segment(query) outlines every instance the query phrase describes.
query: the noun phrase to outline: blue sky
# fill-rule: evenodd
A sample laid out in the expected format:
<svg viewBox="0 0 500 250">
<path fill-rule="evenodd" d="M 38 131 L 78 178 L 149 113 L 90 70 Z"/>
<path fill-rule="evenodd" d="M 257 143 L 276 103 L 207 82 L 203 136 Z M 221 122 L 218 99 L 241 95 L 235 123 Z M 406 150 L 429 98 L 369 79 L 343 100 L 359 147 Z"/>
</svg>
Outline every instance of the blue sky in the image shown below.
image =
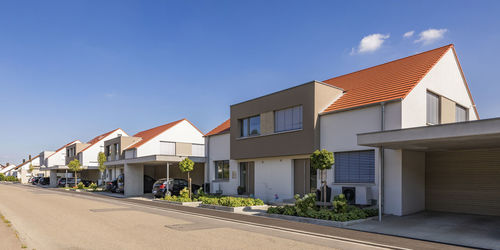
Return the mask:
<svg viewBox="0 0 500 250">
<path fill-rule="evenodd" d="M 121 1 L 0 1 L 0 163 L 18 163 L 29 154 L 35 155 L 44 150 L 53 150 L 76 138 L 86 142 L 97 135 L 119 127 L 130 134 L 182 118 L 188 118 L 205 133 L 229 117 L 229 105 L 312 80 L 322 80 L 448 44 L 454 43 L 481 118 L 500 117 L 500 107 L 498 74 L 500 53 L 500 1 L 214 1 Z M 404 34 L 413 30 L 413 35 L 405 38 Z"/>
</svg>

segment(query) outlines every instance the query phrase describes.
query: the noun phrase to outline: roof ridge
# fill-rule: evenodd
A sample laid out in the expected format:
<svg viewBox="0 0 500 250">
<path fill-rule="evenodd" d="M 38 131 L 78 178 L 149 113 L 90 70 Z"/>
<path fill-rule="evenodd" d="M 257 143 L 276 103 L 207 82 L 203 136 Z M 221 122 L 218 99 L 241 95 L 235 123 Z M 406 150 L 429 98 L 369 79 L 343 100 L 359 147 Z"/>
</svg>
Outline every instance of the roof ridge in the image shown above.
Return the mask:
<svg viewBox="0 0 500 250">
<path fill-rule="evenodd" d="M 446 51 L 450 48 L 454 47 L 454 44 L 447 44 L 449 45 L 442 46 L 431 50 L 425 51 L 412 55 L 401 58 L 376 65 L 366 68 L 362 69 L 352 72 L 342 75 L 330 78 L 322 81 L 323 82 L 334 86 L 336 86 L 325 81 L 327 81 L 338 78 L 347 76 L 367 70 L 383 66 L 384 65 L 400 61 L 406 59 L 411 58 L 417 56 L 435 51 L 447 47 L 449 48 Z"/>
<path fill-rule="evenodd" d="M 141 131 L 140 131 L 133 135 L 135 136 L 132 137 L 136 137 L 137 134 L 148 131 L 159 128 L 163 126 L 165 126 L 171 124 L 180 122 L 187 119 L 183 118 L 182 119 L 171 122 L 161 125 L 148 129 Z"/>
<path fill-rule="evenodd" d="M 96 144 L 114 132 L 119 130 L 122 128 L 118 128 L 113 130 L 99 135 L 95 137 L 86 143 L 89 144 L 90 144 L 79 152 L 79 153 L 84 151 L 92 146 Z M 94 143 L 91 142 L 95 139 L 97 139 Z M 100 138 L 101 136 L 102 138 Z M 100 139 L 98 139 L 99 137 Z"/>
</svg>

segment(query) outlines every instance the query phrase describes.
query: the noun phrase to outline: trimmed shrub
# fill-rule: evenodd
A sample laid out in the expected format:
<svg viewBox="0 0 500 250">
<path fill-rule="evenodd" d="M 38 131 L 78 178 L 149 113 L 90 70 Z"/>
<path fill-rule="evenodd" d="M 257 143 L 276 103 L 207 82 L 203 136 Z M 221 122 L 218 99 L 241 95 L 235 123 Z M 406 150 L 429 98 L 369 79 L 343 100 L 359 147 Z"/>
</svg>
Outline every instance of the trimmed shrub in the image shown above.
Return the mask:
<svg viewBox="0 0 500 250">
<path fill-rule="evenodd" d="M 296 212 L 299 216 L 308 217 L 315 213 L 312 211 L 316 211 L 317 206 L 316 205 L 316 194 L 314 193 L 303 195 L 305 196 L 301 198 L 297 193 L 294 197 L 296 201 L 295 202 L 295 206 Z"/>
<path fill-rule="evenodd" d="M 5 181 L 16 182 L 20 181 L 14 176 L 4 176 L 3 179 Z"/>
<path fill-rule="evenodd" d="M 98 187 L 97 184 L 92 182 L 89 186 L 89 188 L 93 190 L 94 191 L 96 191 L 97 187 Z"/>
<path fill-rule="evenodd" d="M 84 186 L 83 182 L 79 182 L 77 185 L 77 188 L 80 189 L 84 189 L 85 185 Z"/>
<path fill-rule="evenodd" d="M 236 197 L 224 196 L 220 197 L 216 196 L 199 196 L 198 199 L 200 201 L 204 204 L 214 205 L 218 205 L 223 206 L 232 207 L 251 206 L 264 205 L 263 201 L 259 199 L 250 198 Z"/>
<path fill-rule="evenodd" d="M 6 176 L 2 173 L 0 173 L 0 181 L 4 181 L 5 177 Z"/>
<path fill-rule="evenodd" d="M 347 201 L 344 194 L 340 194 L 334 197 L 334 201 L 332 202 L 334 210 L 337 213 L 343 213 L 347 212 Z"/>
</svg>

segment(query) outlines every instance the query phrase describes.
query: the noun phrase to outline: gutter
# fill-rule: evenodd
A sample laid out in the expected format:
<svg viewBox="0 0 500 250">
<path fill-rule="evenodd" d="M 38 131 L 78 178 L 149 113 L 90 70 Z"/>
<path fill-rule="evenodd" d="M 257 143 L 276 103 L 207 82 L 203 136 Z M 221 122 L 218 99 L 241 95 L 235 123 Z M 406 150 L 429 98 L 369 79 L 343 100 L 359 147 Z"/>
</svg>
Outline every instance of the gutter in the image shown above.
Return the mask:
<svg viewBox="0 0 500 250">
<path fill-rule="evenodd" d="M 382 222 L 382 218 L 383 198 L 383 193 L 384 177 L 383 179 L 384 171 L 385 160 L 384 157 L 384 148 L 379 146 L 380 158 L 379 181 L 378 190 L 378 220 Z M 381 131 L 385 131 L 385 102 L 381 102 L 383 103 L 380 103 L 381 107 Z"/>
</svg>

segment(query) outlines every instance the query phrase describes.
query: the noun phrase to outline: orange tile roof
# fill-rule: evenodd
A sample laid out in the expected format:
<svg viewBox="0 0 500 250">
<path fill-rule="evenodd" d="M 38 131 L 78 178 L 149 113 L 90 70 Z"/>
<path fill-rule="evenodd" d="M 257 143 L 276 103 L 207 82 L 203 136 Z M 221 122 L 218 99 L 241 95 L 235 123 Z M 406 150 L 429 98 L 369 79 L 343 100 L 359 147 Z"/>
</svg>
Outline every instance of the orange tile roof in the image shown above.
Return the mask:
<svg viewBox="0 0 500 250">
<path fill-rule="evenodd" d="M 126 148 L 126 150 L 136 148 L 144 144 L 158 135 L 171 128 L 172 127 L 185 120 L 187 121 L 187 119 L 183 119 L 176 121 L 163 125 L 147 130 L 139 132 L 133 136 L 142 138 L 141 140 L 134 144 L 133 144 Z"/>
<path fill-rule="evenodd" d="M 56 151 L 47 157 L 48 158 L 49 158 L 58 152 L 66 148 L 66 147 L 71 145 L 77 142 L 81 142 L 78 140 L 74 140 L 76 141 L 73 141 L 56 150 Z"/>
<path fill-rule="evenodd" d="M 93 145 L 97 143 L 109 135 L 116 131 L 120 129 L 120 128 L 113 130 L 98 136 L 87 142 L 88 146 L 79 152 L 82 152 L 89 148 Z"/>
<path fill-rule="evenodd" d="M 205 136 L 209 136 L 216 135 L 224 133 L 229 132 L 230 128 L 230 119 L 227 120 L 212 130 L 205 135 Z"/>
<path fill-rule="evenodd" d="M 342 96 L 323 111 L 324 113 L 357 107 L 392 100 L 405 98 L 410 92 L 422 79 L 442 57 L 449 49 L 453 49 L 453 44 L 442 47 L 421 53 L 393 61 L 323 81 L 325 83 L 344 89 L 345 91 Z"/>
</svg>

